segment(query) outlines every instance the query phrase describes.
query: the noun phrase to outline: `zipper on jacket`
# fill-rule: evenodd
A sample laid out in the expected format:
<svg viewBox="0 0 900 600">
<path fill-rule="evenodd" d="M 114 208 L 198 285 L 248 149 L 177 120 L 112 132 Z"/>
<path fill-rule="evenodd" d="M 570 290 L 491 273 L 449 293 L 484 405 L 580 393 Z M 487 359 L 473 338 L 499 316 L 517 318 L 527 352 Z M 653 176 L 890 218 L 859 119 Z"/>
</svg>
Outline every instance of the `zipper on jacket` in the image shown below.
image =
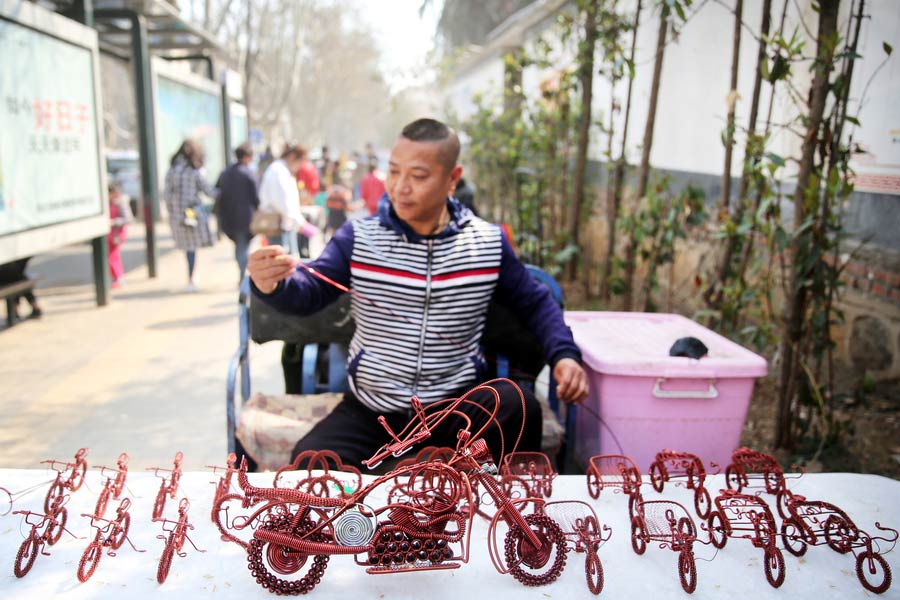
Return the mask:
<svg viewBox="0 0 900 600">
<path fill-rule="evenodd" d="M 431 280 L 433 240 L 429 239 L 427 242 L 428 246 L 426 268 L 426 285 L 422 329 L 421 331 L 416 373 L 413 384 L 413 394 L 418 393 L 418 385 L 422 369 L 424 348 L 427 328 L 431 289 Z"/>
</svg>

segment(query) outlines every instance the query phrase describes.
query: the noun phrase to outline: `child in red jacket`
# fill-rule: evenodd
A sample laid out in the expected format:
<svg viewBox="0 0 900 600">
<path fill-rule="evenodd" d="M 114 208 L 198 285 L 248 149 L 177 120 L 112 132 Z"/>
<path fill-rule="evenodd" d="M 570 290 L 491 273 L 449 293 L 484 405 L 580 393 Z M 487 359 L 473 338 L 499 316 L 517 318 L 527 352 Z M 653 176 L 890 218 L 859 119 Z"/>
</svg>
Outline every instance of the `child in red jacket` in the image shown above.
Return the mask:
<svg viewBox="0 0 900 600">
<path fill-rule="evenodd" d="M 117 184 L 110 184 L 108 188 L 110 208 L 110 231 L 108 235 L 109 263 L 112 279 L 112 288 L 117 288 L 124 285 L 124 277 L 125 271 L 121 256 L 121 247 L 127 236 L 127 225 L 131 220 L 131 212 L 127 200 L 121 193 Z"/>
</svg>

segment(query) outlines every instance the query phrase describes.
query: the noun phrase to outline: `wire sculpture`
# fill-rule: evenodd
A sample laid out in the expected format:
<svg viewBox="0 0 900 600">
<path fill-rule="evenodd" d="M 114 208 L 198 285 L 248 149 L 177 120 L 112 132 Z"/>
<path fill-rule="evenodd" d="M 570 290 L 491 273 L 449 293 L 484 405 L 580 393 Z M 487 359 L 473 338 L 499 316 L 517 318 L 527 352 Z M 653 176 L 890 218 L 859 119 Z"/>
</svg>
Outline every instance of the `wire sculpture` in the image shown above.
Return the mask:
<svg viewBox="0 0 900 600">
<path fill-rule="evenodd" d="M 409 488 L 410 483 L 417 486 L 426 483 L 421 479 L 411 479 L 406 470 L 402 468 L 425 462 L 448 462 L 455 456 L 455 449 L 447 447 L 427 446 L 417 452 L 414 456 L 403 459 L 397 463 L 395 470 L 396 474 L 394 484 L 390 489 L 387 496 L 389 504 L 399 501 L 405 497 L 409 497 L 417 491 Z M 492 519 L 492 513 L 488 510 L 493 506 L 489 496 L 485 493 L 483 498 L 477 482 L 469 480 L 472 490 L 472 505 L 469 504 L 467 499 L 463 499 L 459 510 L 466 515 L 471 511 L 489 521 Z"/>
<path fill-rule="evenodd" d="M 785 578 L 785 565 L 783 553 L 776 545 L 778 532 L 772 512 L 766 503 L 758 496 L 745 494 L 732 490 L 721 490 L 720 495 L 715 498 L 715 508 L 708 517 L 708 525 L 711 543 L 718 549 L 724 548 L 729 538 L 748 539 L 754 547 L 763 549 L 763 566 L 766 579 L 771 586 L 777 588 L 781 586 Z"/>
<path fill-rule="evenodd" d="M 273 484 L 274 487 L 280 487 L 283 482 L 283 474 L 290 472 L 298 472 L 305 468 L 306 474 L 294 485 L 294 489 L 299 489 L 316 496 L 329 497 L 334 489 L 339 497 L 346 498 L 362 486 L 362 476 L 359 469 L 351 465 L 344 465 L 337 454 L 329 450 L 309 450 L 299 453 L 291 463 L 280 468 L 276 473 Z M 343 481 L 333 474 L 334 470 L 352 478 L 352 481 Z"/>
<path fill-rule="evenodd" d="M 93 515 L 99 518 L 104 516 L 110 497 L 114 499 L 119 499 L 125 486 L 128 470 L 127 465 L 129 458 L 128 454 L 123 452 L 117 459 L 117 466 L 115 470 L 104 466 L 95 467 L 101 471 L 101 476 L 106 476 L 106 480 L 98 498 Z M 107 475 L 107 472 L 114 472 L 116 475 Z"/>
<path fill-rule="evenodd" d="M 14 563 L 14 573 L 17 578 L 24 577 L 31 569 L 38 554 L 50 555 L 44 549 L 44 545 L 53 546 L 59 541 L 64 531 L 75 537 L 65 526 L 68 518 L 68 513 L 65 505 L 69 499 L 70 495 L 61 495 L 54 498 L 49 511 L 45 514 L 29 511 L 14 511 L 13 514 L 19 514 L 23 515 L 24 522 L 31 527 L 30 531 L 26 536 L 19 548 Z M 34 520 L 28 520 L 33 516 Z"/>
<path fill-rule="evenodd" d="M 667 481 L 684 478 L 683 484 L 689 490 L 694 490 L 694 504 L 697 514 L 703 519 L 708 518 L 710 510 L 711 500 L 709 493 L 704 486 L 706 473 L 703 463 L 697 455 L 669 450 L 664 450 L 656 454 L 654 462 L 650 465 L 649 475 L 653 488 L 658 492 L 662 492 Z M 681 485 L 680 481 L 675 485 Z"/>
<path fill-rule="evenodd" d="M 159 561 L 157 573 L 157 580 L 159 584 L 164 583 L 168 576 L 173 558 L 176 553 L 183 558 L 188 554 L 182 551 L 185 541 L 189 541 L 196 551 L 202 553 L 206 551 L 198 548 L 188 535 L 188 531 L 195 528 L 189 523 L 187 514 L 190 506 L 189 500 L 185 497 L 180 500 L 178 511 L 178 521 L 173 521 L 163 518 L 155 520 L 162 523 L 164 534 L 158 535 L 157 539 L 165 540 L 165 545 Z M 172 529 L 167 529 L 166 525 L 172 525 Z"/>
<path fill-rule="evenodd" d="M 552 484 L 557 475 L 547 455 L 541 452 L 516 452 L 504 455 L 500 467 L 500 474 L 503 485 L 511 491 L 516 487 L 523 487 L 527 497 L 540 497 L 549 498 L 552 494 Z"/>
<path fill-rule="evenodd" d="M 575 500 L 550 502 L 543 505 L 541 512 L 559 524 L 568 543 L 571 551 L 585 554 L 585 572 L 588 589 L 597 596 L 601 593 L 604 583 L 603 567 L 598 554 L 598 548 L 611 538 L 612 530 L 605 524 L 601 531 L 596 513 L 591 506 L 584 502 Z"/>
<path fill-rule="evenodd" d="M 538 510 L 524 515 L 526 505 L 542 506 L 543 499 L 531 498 L 513 502 L 505 494 L 500 483 L 493 477 L 497 470 L 482 434 L 496 419 L 501 396 L 491 385 L 495 380 L 477 387 L 459 398 L 444 400 L 424 406 L 415 397 L 412 402 L 413 418 L 401 432 L 395 433 L 380 419 L 391 440 L 364 463 L 372 469 L 387 456 L 400 456 L 431 435 L 431 431 L 452 415 L 460 417 L 466 425 L 458 432 L 455 453 L 447 460 L 407 464 L 373 480 L 345 498 L 317 496 L 298 489 L 251 486 L 245 471 L 237 470 L 237 478 L 244 495 L 244 505 L 254 509 L 236 528 L 258 525 L 248 546 L 248 567 L 258 583 L 273 593 L 294 595 L 311 591 L 319 582 L 332 555 L 354 555 L 356 563 L 372 574 L 380 574 L 458 568 L 469 560 L 471 525 L 475 512 L 460 509 L 465 504 L 472 506 L 472 481 L 476 481 L 491 496 L 498 509 L 488 528 L 488 550 L 494 566 L 501 573 L 509 573 L 526 585 L 545 585 L 555 580 L 563 570 L 568 549 L 565 536 L 558 523 Z M 487 422 L 477 430 L 461 408 L 473 392 L 489 390 L 495 403 L 493 411 L 486 409 Z M 371 506 L 372 490 L 395 489 L 394 497 L 384 506 Z M 498 524 L 502 521 L 509 526 L 500 550 Z M 396 488 L 398 481 L 406 480 L 401 490 Z"/>
<path fill-rule="evenodd" d="M 216 483 L 216 487 L 211 512 L 211 519 L 219 531 L 221 540 L 238 544 L 246 550 L 249 546 L 249 542 L 239 538 L 231 531 L 239 531 L 248 527 L 255 530 L 258 525 L 258 519 L 250 523 L 244 515 L 231 516 L 230 512 L 233 505 L 243 508 L 249 508 L 251 504 L 240 489 L 234 485 L 233 479 L 235 474 L 239 471 L 247 472 L 248 468 L 246 457 L 242 457 L 240 465 L 235 467 L 237 459 L 235 453 L 230 453 L 227 457 L 224 473 Z M 222 468 L 217 466 L 209 466 L 216 472 Z"/>
<path fill-rule="evenodd" d="M 160 486 L 156 496 L 152 513 L 152 519 L 155 521 L 160 519 L 164 511 L 167 497 L 175 500 L 182 472 L 183 453 L 179 450 L 175 455 L 173 461 L 173 468 L 169 469 L 157 467 L 150 467 L 145 470 L 154 471 L 155 475 L 161 479 Z M 160 475 L 161 472 L 166 473 L 170 473 L 170 476 Z"/>
<path fill-rule="evenodd" d="M 639 495 L 635 502 L 635 513 L 631 520 L 631 539 L 632 547 L 636 554 L 642 555 L 650 542 L 657 542 L 660 548 L 668 548 L 678 553 L 677 567 L 681 586 L 688 593 L 694 593 L 697 583 L 697 574 L 693 546 L 695 542 L 708 544 L 697 537 L 697 530 L 693 521 L 686 509 L 678 502 L 663 500 L 643 501 Z"/>
<path fill-rule="evenodd" d="M 854 553 L 857 576 L 863 587 L 873 593 L 882 594 L 890 588 L 892 577 L 890 566 L 882 555 L 892 551 L 898 539 L 898 530 L 875 523 L 875 527 L 882 532 L 887 532 L 888 536 L 874 536 L 859 528 L 845 512 L 835 505 L 821 501 L 810 501 L 803 496 L 786 492 L 786 503 L 788 515 L 783 521 L 781 532 L 784 547 L 792 554 L 799 557 L 805 554 L 808 546 L 826 545 L 839 554 Z M 887 550 L 882 550 L 880 542 L 891 545 Z"/>
<path fill-rule="evenodd" d="M 785 504 L 788 492 L 787 485 L 788 478 L 774 456 L 745 447 L 741 447 L 733 452 L 731 462 L 725 469 L 727 488 L 740 492 L 744 487 L 757 488 L 762 487 L 768 493 L 776 496 L 776 507 L 780 517 L 784 519 L 788 518 L 788 512 Z M 802 471 L 792 477 L 796 479 L 802 477 Z M 753 481 L 763 479 L 763 487 Z"/>
<path fill-rule="evenodd" d="M 41 461 L 41 464 L 48 464 L 50 468 L 56 472 L 56 476 L 48 491 L 44 501 L 44 513 L 50 513 L 52 507 L 58 499 L 62 498 L 66 490 L 73 493 L 80 489 L 84 481 L 88 465 L 85 458 L 90 450 L 86 448 L 80 448 L 74 456 L 74 463 L 52 459 Z"/>
<path fill-rule="evenodd" d="M 127 541 L 134 550 L 141 553 L 146 550 L 139 550 L 133 543 L 128 536 L 131 520 L 129 511 L 131 504 L 131 499 L 126 497 L 121 500 L 114 519 L 106 519 L 96 514 L 82 513 L 82 517 L 90 518 L 92 527 L 96 529 L 95 537 L 89 544 L 82 555 L 78 565 L 77 576 L 80 582 L 84 583 L 93 575 L 105 550 L 110 557 L 116 556 L 116 551 Z"/>
<path fill-rule="evenodd" d="M 630 457 L 620 454 L 610 454 L 606 455 L 595 455 L 590 458 L 586 474 L 588 493 L 592 498 L 597 499 L 604 488 L 612 488 L 613 492 L 626 494 L 629 498 L 629 517 L 634 516 L 634 502 L 640 495 L 640 487 L 642 483 L 642 475 L 634 462 Z"/>
</svg>

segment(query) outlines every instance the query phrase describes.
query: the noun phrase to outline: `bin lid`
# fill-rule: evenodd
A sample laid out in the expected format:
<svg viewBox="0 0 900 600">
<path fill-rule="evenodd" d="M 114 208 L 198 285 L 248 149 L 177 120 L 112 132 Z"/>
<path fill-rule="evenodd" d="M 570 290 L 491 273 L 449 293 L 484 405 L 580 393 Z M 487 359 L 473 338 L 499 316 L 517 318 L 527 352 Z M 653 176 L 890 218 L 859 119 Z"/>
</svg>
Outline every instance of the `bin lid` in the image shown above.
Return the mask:
<svg viewBox="0 0 900 600">
<path fill-rule="evenodd" d="M 681 315 L 657 313 L 566 311 L 565 321 L 571 328 L 576 343 L 581 350 L 585 364 L 595 371 L 608 374 L 676 378 L 734 378 L 759 377 L 767 375 L 767 363 L 766 359 L 697 323 Z M 710 349 L 708 355 L 700 359 L 669 356 L 669 350 L 676 340 L 685 337 L 696 337 Z"/>
</svg>

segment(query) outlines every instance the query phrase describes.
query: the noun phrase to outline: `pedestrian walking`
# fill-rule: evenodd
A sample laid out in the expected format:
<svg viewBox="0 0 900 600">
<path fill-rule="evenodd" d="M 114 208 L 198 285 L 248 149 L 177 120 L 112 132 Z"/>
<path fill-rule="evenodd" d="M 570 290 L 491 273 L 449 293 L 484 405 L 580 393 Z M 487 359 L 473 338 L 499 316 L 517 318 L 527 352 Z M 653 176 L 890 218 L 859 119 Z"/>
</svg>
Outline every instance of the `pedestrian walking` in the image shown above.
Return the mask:
<svg viewBox="0 0 900 600">
<path fill-rule="evenodd" d="M 250 166 L 253 159 L 253 150 L 251 145 L 245 142 L 235 149 L 236 162 L 225 169 L 220 176 L 216 186 L 219 190 L 216 212 L 219 220 L 219 228 L 235 245 L 235 257 L 239 271 L 239 281 L 242 279 L 247 265 L 249 245 L 253 236 L 249 228 L 253 217 L 260 204 L 257 175 Z"/>
<path fill-rule="evenodd" d="M 186 139 L 170 161 L 170 167 L 165 177 L 164 194 L 165 203 L 169 214 L 169 220 L 176 247 L 186 253 L 188 268 L 188 283 L 186 291 L 194 293 L 198 290 L 195 277 L 196 253 L 197 248 L 212 246 L 213 242 L 207 215 L 202 205 L 201 192 L 212 198 L 217 197 L 217 192 L 207 181 L 203 172 L 204 154 L 202 147 L 195 141 Z"/>
<path fill-rule="evenodd" d="M 273 162 L 265 172 L 260 187 L 260 210 L 275 212 L 281 215 L 282 235 L 277 239 L 269 239 L 270 243 L 279 244 L 295 257 L 299 257 L 299 251 L 296 232 L 305 232 L 309 237 L 312 226 L 308 224 L 301 212 L 299 190 L 296 179 L 296 175 L 301 165 L 303 155 L 301 146 L 288 144 L 279 159 Z"/>
</svg>

